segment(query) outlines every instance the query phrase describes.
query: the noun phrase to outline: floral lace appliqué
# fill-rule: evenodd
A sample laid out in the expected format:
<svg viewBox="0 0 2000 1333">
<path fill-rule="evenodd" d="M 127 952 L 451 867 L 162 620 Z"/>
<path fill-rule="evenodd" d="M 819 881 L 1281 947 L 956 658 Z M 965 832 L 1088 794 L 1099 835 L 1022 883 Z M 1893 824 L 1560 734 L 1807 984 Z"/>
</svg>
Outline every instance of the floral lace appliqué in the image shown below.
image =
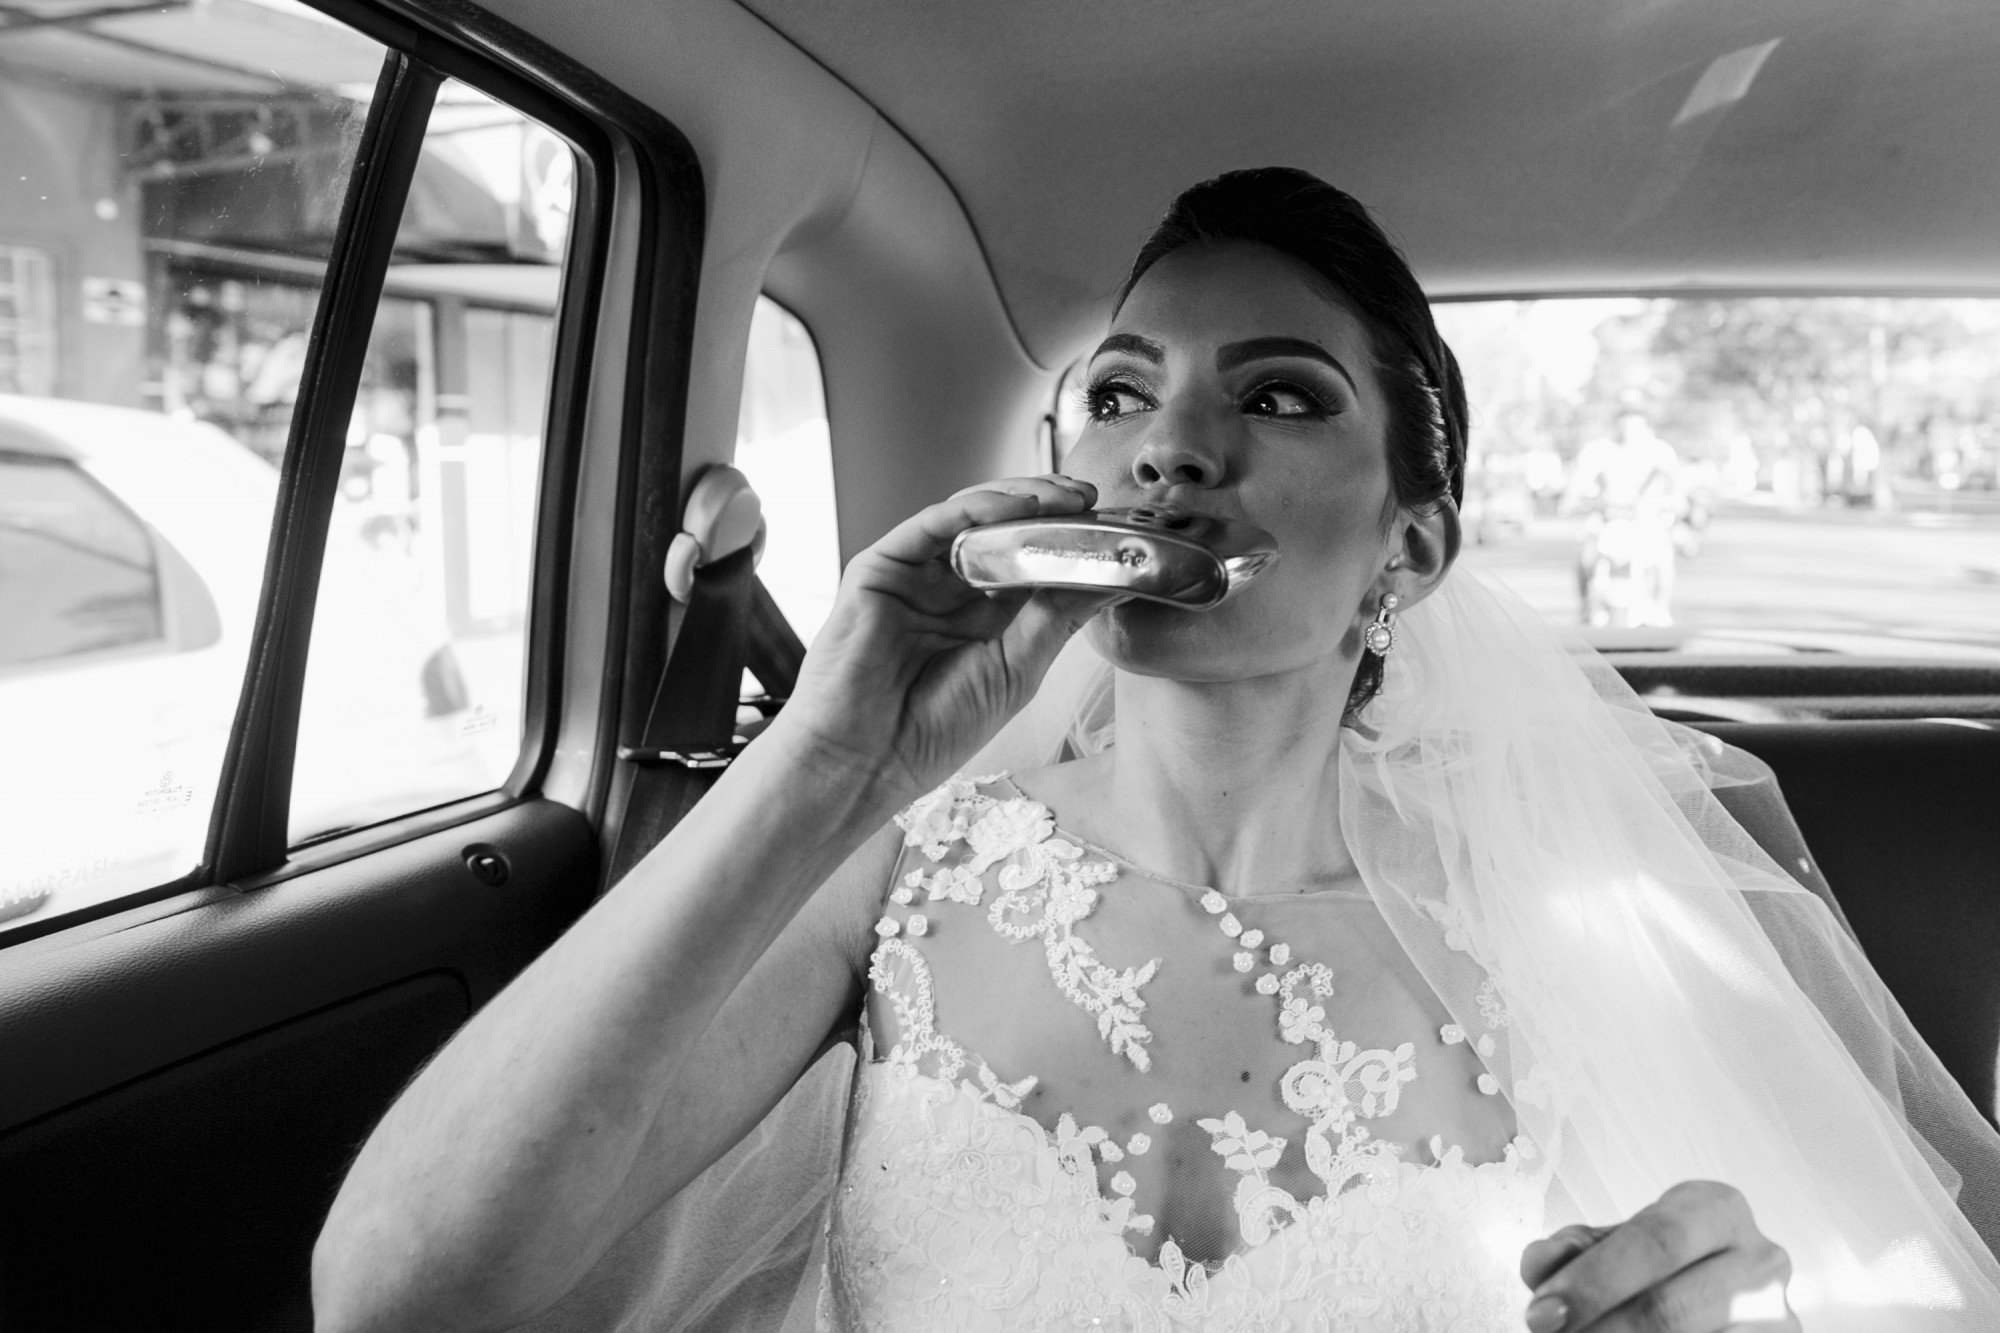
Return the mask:
<svg viewBox="0 0 2000 1333">
<path fill-rule="evenodd" d="M 1289 1044 L 1315 1046 L 1316 1056 L 1292 1065 L 1280 1079 L 1280 1096 L 1288 1108 L 1308 1120 L 1304 1152 L 1308 1167 L 1324 1183 L 1327 1198 L 1338 1197 L 1360 1179 L 1379 1179 L 1394 1172 L 1399 1149 L 1376 1140 L 1361 1119 L 1385 1117 L 1396 1109 L 1403 1085 L 1416 1077 L 1413 1043 L 1403 1043 L 1393 1049 L 1360 1049 L 1355 1042 L 1340 1040 L 1326 1024 L 1323 1001 L 1333 995 L 1332 974 L 1323 964 L 1305 964 L 1286 972 L 1278 989 L 1280 1035 Z M 1247 1245 L 1261 1245 L 1280 1227 L 1305 1219 L 1312 1209 L 1267 1179 L 1286 1142 L 1249 1129 L 1240 1115 L 1234 1113 L 1198 1122 L 1213 1138 L 1211 1146 L 1239 1176 L 1235 1200 L 1240 1234 Z M 1311 996 L 1298 994 L 1303 985 Z"/>
<path fill-rule="evenodd" d="M 895 824 L 905 832 L 905 846 L 920 848 L 933 863 L 944 859 L 953 844 L 964 838 L 973 815 L 997 803 L 978 789 L 999 779 L 995 776 L 983 778 L 955 778 L 924 796 L 893 818 Z"/>
<path fill-rule="evenodd" d="M 1051 978 L 1068 1001 L 1097 1019 L 1098 1032 L 1111 1050 L 1143 1072 L 1151 1068 L 1147 1045 L 1153 1036 L 1141 1017 L 1146 1007 L 1141 991 L 1160 966 L 1157 958 L 1134 968 L 1117 969 L 1101 962 L 1091 944 L 1076 933 L 1075 926 L 1090 915 L 1099 900 L 1096 887 L 1118 879 L 1119 867 L 1106 860 L 1086 857 L 1082 848 L 1056 835 L 1053 817 L 1045 806 L 1020 795 L 995 799 L 979 789 L 1000 779 L 953 780 L 896 817 L 907 846 L 919 848 L 934 862 L 942 862 L 962 842 L 962 858 L 933 872 L 911 871 L 900 887 L 927 893 L 931 899 L 978 905 L 984 896 L 984 876 L 996 866 L 999 892 L 987 909 L 987 921 L 996 932 L 1015 941 L 1042 940 Z"/>
<path fill-rule="evenodd" d="M 1000 1080 L 983 1060 L 973 1060 L 961 1045 L 935 1030 L 935 987 L 927 963 L 913 946 L 901 939 L 882 939 L 870 960 L 869 979 L 874 989 L 891 1001 L 897 1022 L 897 1040 L 884 1061 L 890 1068 L 908 1076 L 921 1072 L 924 1061 L 932 1061 L 931 1076 L 950 1086 L 970 1062 L 974 1064 L 977 1083 L 962 1082 L 963 1091 L 977 1099 L 987 1099 L 1004 1108 L 1015 1109 L 1038 1082 L 1033 1076 L 1011 1083 Z M 907 984 L 899 984 L 897 963 L 907 978 Z"/>
<path fill-rule="evenodd" d="M 925 1080 L 975 1102 L 987 1102 L 1005 1111 L 1018 1111 L 1022 1100 L 1038 1083 L 1033 1075 L 1012 1083 L 999 1078 L 987 1063 L 935 1029 L 934 980 L 922 955 L 905 940 L 892 938 L 880 941 L 868 972 L 872 987 L 891 1001 L 898 1025 L 897 1039 L 881 1065 L 899 1081 Z M 1067 1111 L 1061 1115 L 1052 1139 L 1053 1149 L 1073 1187 L 1066 1192 L 1117 1232 L 1151 1233 L 1154 1219 L 1135 1211 L 1130 1177 L 1122 1173 L 1113 1179 L 1113 1199 L 1103 1199 L 1096 1188 L 1096 1158 L 1115 1163 L 1125 1154 L 1103 1127 L 1080 1125 Z M 958 1077 L 970 1065 L 974 1078 Z M 933 1102 L 947 1094 L 932 1093 Z"/>
</svg>

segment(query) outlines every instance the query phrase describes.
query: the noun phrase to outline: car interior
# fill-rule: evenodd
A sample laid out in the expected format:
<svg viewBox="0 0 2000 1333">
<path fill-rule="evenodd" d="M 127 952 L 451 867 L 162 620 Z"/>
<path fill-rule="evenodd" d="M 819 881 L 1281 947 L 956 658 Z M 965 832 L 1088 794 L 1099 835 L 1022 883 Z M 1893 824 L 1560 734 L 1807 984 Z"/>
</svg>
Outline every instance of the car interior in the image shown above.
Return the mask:
<svg viewBox="0 0 2000 1333">
<path fill-rule="evenodd" d="M 921 505 L 982 479 L 1054 468 L 1059 383 L 1100 332 L 1128 257 L 1177 190 L 1228 168 L 1282 162 L 1318 171 L 1378 213 L 1436 301 L 1695 293 L 2000 296 L 2000 13 L 1986 0 L 1627 0 L 1414 6 L 1393 1 L 936 5 L 899 0 L 309 0 L 324 20 L 379 46 L 354 79 L 351 167 L 323 214 L 319 288 L 277 463 L 269 548 L 197 856 L 107 900 L 20 916 L 0 941 L 0 1331 L 172 1325 L 248 1331 L 310 1328 L 309 1251 L 345 1166 L 384 1108 L 431 1053 L 681 817 L 783 697 L 809 640 L 756 576 L 760 521 L 775 553 L 788 518 L 733 477 L 760 297 L 808 330 L 823 385 L 838 558 L 849 557 Z M 532 119 L 567 146 L 575 168 L 558 292 L 490 298 L 552 319 L 523 554 L 518 745 L 507 730 L 497 777 L 304 829 L 292 814 L 313 766 L 309 659 L 371 341 L 392 300 L 451 301 L 449 283 L 404 267 L 397 237 L 426 195 L 425 129 L 459 86 Z M 1808 849 L 1772 848 L 1838 905 L 1899 1002 L 1990 1120 L 2000 1031 L 2000 658 L 1612 649 L 1610 659 L 1657 712 L 1738 744 L 1773 767 Z M 185 6 L 0 5 L 0 69 L 73 67 L 102 83 L 149 41 L 140 25 Z M 212 0 L 212 63 L 291 0 Z"/>
</svg>

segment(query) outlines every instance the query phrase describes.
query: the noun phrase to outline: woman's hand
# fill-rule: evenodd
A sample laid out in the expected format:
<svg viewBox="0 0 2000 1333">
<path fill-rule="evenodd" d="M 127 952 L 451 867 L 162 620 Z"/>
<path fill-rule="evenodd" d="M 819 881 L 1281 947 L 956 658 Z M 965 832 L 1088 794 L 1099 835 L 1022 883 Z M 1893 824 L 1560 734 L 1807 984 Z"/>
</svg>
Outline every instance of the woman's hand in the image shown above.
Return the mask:
<svg viewBox="0 0 2000 1333">
<path fill-rule="evenodd" d="M 1709 1182 L 1683 1182 L 1618 1227 L 1570 1226 L 1525 1247 L 1519 1271 L 1534 1293 L 1525 1318 L 1530 1333 L 1716 1333 L 1752 1330 L 1799 1333 L 1800 1326 L 1784 1295 L 1791 1268 L 1788 1254 L 1759 1231 L 1743 1196 L 1730 1186 Z"/>
<path fill-rule="evenodd" d="M 832 614 L 812 646 L 791 699 L 775 724 L 864 773 L 915 796 L 945 778 L 1030 699 L 1068 637 L 1117 596 L 1082 592 L 986 593 L 969 587 L 949 566 L 952 539 L 967 528 L 1013 519 L 1077 513 L 1095 502 L 1095 487 L 1061 476 L 1002 480 L 968 489 L 913 515 L 848 564 Z"/>
</svg>

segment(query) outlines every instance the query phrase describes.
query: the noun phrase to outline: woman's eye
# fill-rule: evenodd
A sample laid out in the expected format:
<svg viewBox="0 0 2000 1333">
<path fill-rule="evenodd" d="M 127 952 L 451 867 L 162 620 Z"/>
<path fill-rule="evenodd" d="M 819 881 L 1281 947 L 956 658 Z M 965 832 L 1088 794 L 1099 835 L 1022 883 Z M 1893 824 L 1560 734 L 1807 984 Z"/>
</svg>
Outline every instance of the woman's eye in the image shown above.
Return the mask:
<svg viewBox="0 0 2000 1333">
<path fill-rule="evenodd" d="M 1284 384 L 1266 384 L 1252 391 L 1244 401 L 1244 410 L 1253 415 L 1284 417 L 1324 416 L 1328 413 L 1325 405 L 1313 394 L 1296 386 Z"/>
<path fill-rule="evenodd" d="M 1092 386 L 1086 393 L 1086 406 L 1091 419 L 1100 422 L 1113 421 L 1128 415 L 1145 410 L 1150 405 L 1144 395 L 1130 385 L 1114 382 L 1107 382 Z"/>
</svg>

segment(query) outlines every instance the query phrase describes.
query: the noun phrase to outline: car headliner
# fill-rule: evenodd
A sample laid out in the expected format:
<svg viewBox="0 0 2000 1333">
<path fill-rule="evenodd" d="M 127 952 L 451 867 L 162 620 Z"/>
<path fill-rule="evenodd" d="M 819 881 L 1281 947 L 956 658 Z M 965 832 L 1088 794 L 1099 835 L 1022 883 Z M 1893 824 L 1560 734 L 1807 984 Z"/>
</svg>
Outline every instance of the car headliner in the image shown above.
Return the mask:
<svg viewBox="0 0 2000 1333">
<path fill-rule="evenodd" d="M 1407 245 L 1428 291 L 1441 294 L 1697 285 L 1727 287 L 2000 286 L 2000 6 L 1989 0 L 1506 0 L 1236 0 L 1221 4 L 1125 0 L 1022 0 L 986 5 L 887 0 L 746 0 L 747 5 L 851 85 L 926 152 L 963 199 L 1025 342 L 1038 351 L 1080 335 L 1149 223 L 1179 188 L 1228 167 L 1287 162 L 1317 171 L 1375 207 Z"/>
</svg>

